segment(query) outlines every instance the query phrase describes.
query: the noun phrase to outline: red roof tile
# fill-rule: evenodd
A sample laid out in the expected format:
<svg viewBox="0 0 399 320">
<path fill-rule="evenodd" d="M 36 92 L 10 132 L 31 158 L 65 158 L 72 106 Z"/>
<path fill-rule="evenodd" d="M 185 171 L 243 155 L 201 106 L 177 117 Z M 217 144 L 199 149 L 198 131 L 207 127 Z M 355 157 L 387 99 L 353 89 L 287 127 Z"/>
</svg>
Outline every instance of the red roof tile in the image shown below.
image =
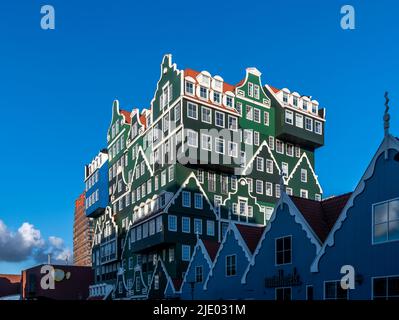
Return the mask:
<svg viewBox="0 0 399 320">
<path fill-rule="evenodd" d="M 221 244 L 215 241 L 207 240 L 202 240 L 203 243 L 208 253 L 208 254 L 212 261 L 214 261 L 215 258 L 219 248 L 220 245 Z"/>
<path fill-rule="evenodd" d="M 120 112 L 120 114 L 124 116 L 125 120 L 125 121 L 127 124 L 131 124 L 131 119 L 130 112 L 121 109 Z"/>
<path fill-rule="evenodd" d="M 291 196 L 291 198 L 296 206 L 302 214 L 310 226 L 316 234 L 320 240 L 320 241 L 324 242 L 327 236 L 337 219 L 350 197 L 352 193 L 347 193 L 342 195 L 326 199 L 322 201 L 317 201 Z"/>
<path fill-rule="evenodd" d="M 145 115 L 140 115 L 139 119 L 140 117 L 140 121 L 144 126 L 145 129 L 147 125 L 146 124 L 146 119 Z"/>
<path fill-rule="evenodd" d="M 274 87 L 269 85 L 269 86 L 272 90 L 275 94 L 276 93 L 280 91 L 281 90 Z"/>
<path fill-rule="evenodd" d="M 262 235 L 265 228 L 263 227 L 250 226 L 246 225 L 236 224 L 236 226 L 245 242 L 252 254 L 255 250 Z"/>
</svg>

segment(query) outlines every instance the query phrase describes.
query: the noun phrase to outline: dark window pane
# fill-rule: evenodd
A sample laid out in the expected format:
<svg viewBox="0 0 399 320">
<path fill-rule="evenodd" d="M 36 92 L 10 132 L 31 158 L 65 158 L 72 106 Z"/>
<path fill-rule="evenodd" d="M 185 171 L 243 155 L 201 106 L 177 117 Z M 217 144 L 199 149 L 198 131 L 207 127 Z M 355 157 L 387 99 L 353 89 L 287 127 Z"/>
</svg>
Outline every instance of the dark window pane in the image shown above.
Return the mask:
<svg viewBox="0 0 399 320">
<path fill-rule="evenodd" d="M 276 242 L 276 250 L 278 251 L 282 251 L 283 249 L 283 239 L 278 239 Z"/>
<path fill-rule="evenodd" d="M 290 250 L 291 248 L 291 237 L 285 237 L 284 240 L 284 250 Z"/>
<path fill-rule="evenodd" d="M 399 220 L 399 200 L 394 200 L 389 203 L 389 219 L 390 221 L 395 220 Z"/>
<path fill-rule="evenodd" d="M 348 294 L 348 290 L 343 289 L 341 286 L 340 282 L 339 281 L 336 283 L 337 287 L 337 299 L 347 299 Z"/>
<path fill-rule="evenodd" d="M 334 282 L 327 282 L 329 283 L 325 283 L 325 298 L 328 299 L 335 299 L 335 290 L 336 286 Z"/>
<path fill-rule="evenodd" d="M 389 240 L 398 240 L 399 238 L 399 220 L 397 221 L 390 221 L 389 224 L 389 235 L 388 233 Z"/>
<path fill-rule="evenodd" d="M 277 259 L 276 263 L 279 264 L 283 264 L 284 262 L 284 253 L 282 252 L 277 252 L 276 257 L 276 261 Z"/>
<path fill-rule="evenodd" d="M 276 300 L 279 300 L 280 301 L 284 299 L 284 294 L 283 289 L 279 288 L 277 288 L 276 291 Z"/>
<path fill-rule="evenodd" d="M 384 203 L 382 204 L 381 204 L 374 206 L 374 224 L 377 224 L 388 221 L 388 203 Z"/>
<path fill-rule="evenodd" d="M 291 288 L 285 288 L 284 291 L 284 300 L 291 300 Z"/>
<path fill-rule="evenodd" d="M 391 296 L 399 296 L 399 277 L 391 277 L 393 278 L 388 278 L 388 295 Z"/>
<path fill-rule="evenodd" d="M 291 263 L 291 251 L 284 251 L 284 263 Z"/>
<path fill-rule="evenodd" d="M 313 286 L 309 286 L 311 287 L 307 287 L 307 300 L 313 300 Z"/>
<path fill-rule="evenodd" d="M 383 278 L 379 279 L 374 279 L 373 284 L 373 296 L 376 297 L 380 296 L 385 296 L 386 294 L 386 280 L 385 278 L 381 279 Z"/>
</svg>

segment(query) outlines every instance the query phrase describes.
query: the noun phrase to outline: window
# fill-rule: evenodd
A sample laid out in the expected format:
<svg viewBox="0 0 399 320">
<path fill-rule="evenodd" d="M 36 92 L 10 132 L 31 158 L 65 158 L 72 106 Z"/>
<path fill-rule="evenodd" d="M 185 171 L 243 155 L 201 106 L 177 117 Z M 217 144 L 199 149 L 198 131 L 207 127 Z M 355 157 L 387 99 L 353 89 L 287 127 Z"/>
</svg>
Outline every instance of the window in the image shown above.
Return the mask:
<svg viewBox="0 0 399 320">
<path fill-rule="evenodd" d="M 206 231 L 208 236 L 214 236 L 215 234 L 215 225 L 214 221 L 210 220 L 207 220 L 207 231 Z"/>
<path fill-rule="evenodd" d="M 241 102 L 237 102 L 236 105 L 236 109 L 238 113 L 242 116 L 242 103 Z"/>
<path fill-rule="evenodd" d="M 373 283 L 373 291 L 372 295 L 374 300 L 398 300 L 399 296 L 399 276 L 391 276 L 389 277 L 382 277 L 374 278 L 372 279 Z"/>
<path fill-rule="evenodd" d="M 226 256 L 226 276 L 235 276 L 236 274 L 236 255 L 230 255 Z"/>
<path fill-rule="evenodd" d="M 237 157 L 238 156 L 237 152 L 238 153 L 237 143 L 229 141 L 228 144 L 228 155 L 233 157 Z"/>
<path fill-rule="evenodd" d="M 268 143 L 269 148 L 272 150 L 274 150 L 274 141 L 275 141 L 273 136 L 269 136 Z"/>
<path fill-rule="evenodd" d="M 195 209 L 203 209 L 203 195 L 198 193 L 195 193 L 194 198 L 195 202 L 194 200 L 194 205 Z"/>
<path fill-rule="evenodd" d="M 284 153 L 284 143 L 281 141 L 277 139 L 276 140 L 276 152 L 282 154 Z"/>
<path fill-rule="evenodd" d="M 263 181 L 261 180 L 256 180 L 256 193 L 261 194 L 263 194 Z"/>
<path fill-rule="evenodd" d="M 156 232 L 162 232 L 163 228 L 162 216 L 160 216 L 156 218 Z"/>
<path fill-rule="evenodd" d="M 238 214 L 244 216 L 247 214 L 247 199 L 240 199 L 239 197 L 238 203 L 238 207 L 239 211 Z"/>
<path fill-rule="evenodd" d="M 266 172 L 270 174 L 273 174 L 273 161 L 269 159 L 266 159 Z"/>
<path fill-rule="evenodd" d="M 304 189 L 300 189 L 300 197 L 307 199 L 308 197 L 308 190 Z"/>
<path fill-rule="evenodd" d="M 295 156 L 299 158 L 301 155 L 301 150 L 299 146 L 295 146 Z"/>
<path fill-rule="evenodd" d="M 238 126 L 237 117 L 231 116 L 229 114 L 228 119 L 228 129 L 233 130 L 237 130 Z"/>
<path fill-rule="evenodd" d="M 286 110 L 285 113 L 285 122 L 288 124 L 292 125 L 293 123 L 293 112 L 289 110 Z"/>
<path fill-rule="evenodd" d="M 214 92 L 213 95 L 213 100 L 216 104 L 220 104 L 221 102 L 221 94 L 218 92 Z"/>
<path fill-rule="evenodd" d="M 286 194 L 290 196 L 294 195 L 293 194 L 293 189 L 289 187 L 286 187 Z"/>
<path fill-rule="evenodd" d="M 314 301 L 314 289 L 312 285 L 308 285 L 307 287 L 306 285 L 306 300 L 312 301 L 313 299 Z"/>
<path fill-rule="evenodd" d="M 233 98 L 230 96 L 226 96 L 226 106 L 232 108 L 233 106 Z"/>
<path fill-rule="evenodd" d="M 189 245 L 182 245 L 182 261 L 190 261 L 190 249 L 191 249 Z"/>
<path fill-rule="evenodd" d="M 257 99 L 259 99 L 259 95 L 260 89 L 258 85 L 254 85 L 254 97 Z"/>
<path fill-rule="evenodd" d="M 164 186 L 166 183 L 166 170 L 163 170 L 161 173 L 161 186 Z"/>
<path fill-rule="evenodd" d="M 201 118 L 202 122 L 204 122 L 210 124 L 212 123 L 212 116 L 211 109 L 207 108 L 203 106 L 202 107 L 201 111 L 202 109 Z"/>
<path fill-rule="evenodd" d="M 182 217 L 182 232 L 185 233 L 190 233 L 190 218 L 188 217 Z"/>
<path fill-rule="evenodd" d="M 319 194 L 315 194 L 315 201 L 321 201 L 321 195 Z"/>
<path fill-rule="evenodd" d="M 261 119 L 260 118 L 260 110 L 256 108 L 254 108 L 253 119 L 255 122 L 260 123 Z"/>
<path fill-rule="evenodd" d="M 244 167 L 246 163 L 246 152 L 244 151 L 240 151 L 240 163 L 241 167 Z"/>
<path fill-rule="evenodd" d="M 292 291 L 291 287 L 287 287 L 281 288 L 275 288 L 275 299 L 278 301 L 290 301 L 292 298 Z"/>
<path fill-rule="evenodd" d="M 399 199 L 395 199 L 378 204 L 374 204 L 372 207 L 373 215 L 373 242 L 374 244 L 387 242 L 392 241 L 399 240 Z"/>
<path fill-rule="evenodd" d="M 252 130 L 246 129 L 245 129 L 243 133 L 244 143 L 247 144 L 252 145 L 253 143 L 253 134 Z"/>
<path fill-rule="evenodd" d="M 155 234 L 155 219 L 153 219 L 149 221 L 149 234 L 150 236 Z"/>
<path fill-rule="evenodd" d="M 254 136 L 254 145 L 259 146 L 260 142 L 260 136 L 259 132 L 255 131 L 253 132 Z"/>
<path fill-rule="evenodd" d="M 201 135 L 201 147 L 203 150 L 212 151 L 212 137 L 210 135 L 202 134 Z"/>
<path fill-rule="evenodd" d="M 175 120 L 175 122 L 179 121 L 181 116 L 181 112 L 180 103 L 174 108 Z"/>
<path fill-rule="evenodd" d="M 305 117 L 305 129 L 309 131 L 313 131 L 313 120 L 311 118 Z"/>
<path fill-rule="evenodd" d="M 228 176 L 223 174 L 222 176 L 221 174 L 221 191 L 223 194 L 227 194 L 228 192 Z"/>
<path fill-rule="evenodd" d="M 305 169 L 301 169 L 301 182 L 302 182 L 306 183 L 308 179 L 307 178 L 307 170 Z"/>
<path fill-rule="evenodd" d="M 194 233 L 200 235 L 202 235 L 202 221 L 203 220 L 195 218 L 197 219 L 194 219 Z"/>
<path fill-rule="evenodd" d="M 284 103 L 288 103 L 288 94 L 285 92 L 283 92 L 283 101 Z"/>
<path fill-rule="evenodd" d="M 298 107 L 298 97 L 294 96 L 293 97 L 293 105 L 296 107 Z"/>
<path fill-rule="evenodd" d="M 260 157 L 256 157 L 256 167 L 257 171 L 262 171 L 263 173 L 264 169 L 264 159 Z"/>
<path fill-rule="evenodd" d="M 187 114 L 188 118 L 194 119 L 197 120 L 198 118 L 197 109 L 197 105 L 190 102 L 188 102 L 187 105 Z"/>
<path fill-rule="evenodd" d="M 294 155 L 294 146 L 291 144 L 287 143 L 286 146 L 286 154 L 289 156 L 293 157 Z"/>
<path fill-rule="evenodd" d="M 204 170 L 200 169 L 197 170 L 197 175 L 196 175 L 198 180 L 201 184 L 204 183 Z"/>
<path fill-rule="evenodd" d="M 340 281 L 325 281 L 324 284 L 324 299 L 327 300 L 347 300 L 348 298 L 348 290 L 342 289 Z"/>
<path fill-rule="evenodd" d="M 278 198 L 280 198 L 281 194 L 280 184 L 275 184 L 275 196 Z"/>
<path fill-rule="evenodd" d="M 286 236 L 288 237 L 277 238 L 275 241 L 275 252 L 276 256 L 275 257 L 276 261 L 276 265 L 289 264 L 292 262 L 292 240 L 291 236 Z"/>
<path fill-rule="evenodd" d="M 266 111 L 264 111 L 264 125 L 269 126 L 269 113 Z"/>
<path fill-rule="evenodd" d="M 211 172 L 208 172 L 208 190 L 212 192 L 214 192 L 216 189 L 216 174 Z"/>
<path fill-rule="evenodd" d="M 188 146 L 197 148 L 198 146 L 198 133 L 195 131 L 191 130 L 187 130 L 188 138 Z"/>
<path fill-rule="evenodd" d="M 298 127 L 303 128 L 303 115 L 297 113 L 295 116 L 295 125 Z"/>
<path fill-rule="evenodd" d="M 191 193 L 188 191 L 183 191 L 182 196 L 182 203 L 183 207 L 191 207 Z"/>
<path fill-rule="evenodd" d="M 174 180 L 174 165 L 171 165 L 168 169 L 169 179 L 168 181 L 170 182 Z M 151 191 L 147 190 L 148 193 Z M 150 181 L 149 181 L 150 183 L 152 182 Z M 151 187 L 151 184 L 150 185 Z"/>
<path fill-rule="evenodd" d="M 248 95 L 249 97 L 253 97 L 254 90 L 253 85 L 253 84 L 249 82 L 248 85 Z"/>
<path fill-rule="evenodd" d="M 220 154 L 224 154 L 224 143 L 225 141 L 223 139 L 219 138 L 215 138 L 215 152 Z"/>
<path fill-rule="evenodd" d="M 266 182 L 266 195 L 269 196 L 273 196 L 272 183 L 268 182 Z"/>
<path fill-rule="evenodd" d="M 303 100 L 302 107 L 302 109 L 307 110 L 307 105 L 308 107 L 307 102 L 306 100 L 305 100 Z"/>
<path fill-rule="evenodd" d="M 202 283 L 203 279 L 203 267 L 201 266 L 196 266 L 195 269 L 195 282 L 198 283 Z"/>
<path fill-rule="evenodd" d="M 206 87 L 200 86 L 200 98 L 203 99 L 207 100 L 208 98 L 208 89 Z"/>
<path fill-rule="evenodd" d="M 219 127 L 223 127 L 224 129 L 224 123 L 225 117 L 224 113 L 223 113 L 216 111 L 215 116 L 216 120 L 215 121 L 215 125 Z"/>
<path fill-rule="evenodd" d="M 175 253 L 174 248 L 169 248 L 168 253 L 169 253 L 168 257 L 169 255 L 169 262 L 173 262 L 175 259 Z"/>
<path fill-rule="evenodd" d="M 169 215 L 168 218 L 168 230 L 171 231 L 175 231 L 173 232 L 177 231 L 177 217 L 174 215 Z"/>
<path fill-rule="evenodd" d="M 322 133 L 322 123 L 319 121 L 315 121 L 315 133 L 321 135 Z"/>
<path fill-rule="evenodd" d="M 248 105 L 246 107 L 246 119 L 249 120 L 253 120 L 253 107 L 252 107 Z"/>
</svg>

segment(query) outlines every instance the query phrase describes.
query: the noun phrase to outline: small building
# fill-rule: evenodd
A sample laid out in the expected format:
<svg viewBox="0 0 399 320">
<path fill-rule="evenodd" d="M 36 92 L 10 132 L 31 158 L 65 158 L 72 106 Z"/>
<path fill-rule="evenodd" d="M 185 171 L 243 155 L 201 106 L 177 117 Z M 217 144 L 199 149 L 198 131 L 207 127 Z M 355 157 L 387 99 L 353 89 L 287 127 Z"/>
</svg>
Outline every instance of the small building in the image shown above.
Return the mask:
<svg viewBox="0 0 399 320">
<path fill-rule="evenodd" d="M 0 274 L 0 300 L 7 299 L 20 295 L 21 281 L 21 275 L 7 274 Z"/>
<path fill-rule="evenodd" d="M 66 265 L 48 265 L 42 264 L 22 271 L 21 282 L 21 298 L 24 300 L 86 300 L 89 295 L 89 287 L 93 282 L 93 275 L 91 267 L 86 267 Z"/>
</svg>

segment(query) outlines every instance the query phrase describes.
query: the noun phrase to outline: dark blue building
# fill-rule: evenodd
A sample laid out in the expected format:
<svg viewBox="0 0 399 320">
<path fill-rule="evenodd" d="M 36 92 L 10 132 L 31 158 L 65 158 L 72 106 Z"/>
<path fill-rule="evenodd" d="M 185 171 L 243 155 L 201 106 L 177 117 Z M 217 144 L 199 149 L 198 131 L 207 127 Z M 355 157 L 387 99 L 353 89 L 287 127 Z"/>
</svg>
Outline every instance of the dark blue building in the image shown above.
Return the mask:
<svg viewBox="0 0 399 320">
<path fill-rule="evenodd" d="M 108 153 L 106 149 L 104 149 L 95 157 L 91 163 L 85 166 L 85 202 L 86 216 L 91 217 L 96 217 L 104 212 L 105 209 L 109 202 L 108 181 Z"/>
</svg>

